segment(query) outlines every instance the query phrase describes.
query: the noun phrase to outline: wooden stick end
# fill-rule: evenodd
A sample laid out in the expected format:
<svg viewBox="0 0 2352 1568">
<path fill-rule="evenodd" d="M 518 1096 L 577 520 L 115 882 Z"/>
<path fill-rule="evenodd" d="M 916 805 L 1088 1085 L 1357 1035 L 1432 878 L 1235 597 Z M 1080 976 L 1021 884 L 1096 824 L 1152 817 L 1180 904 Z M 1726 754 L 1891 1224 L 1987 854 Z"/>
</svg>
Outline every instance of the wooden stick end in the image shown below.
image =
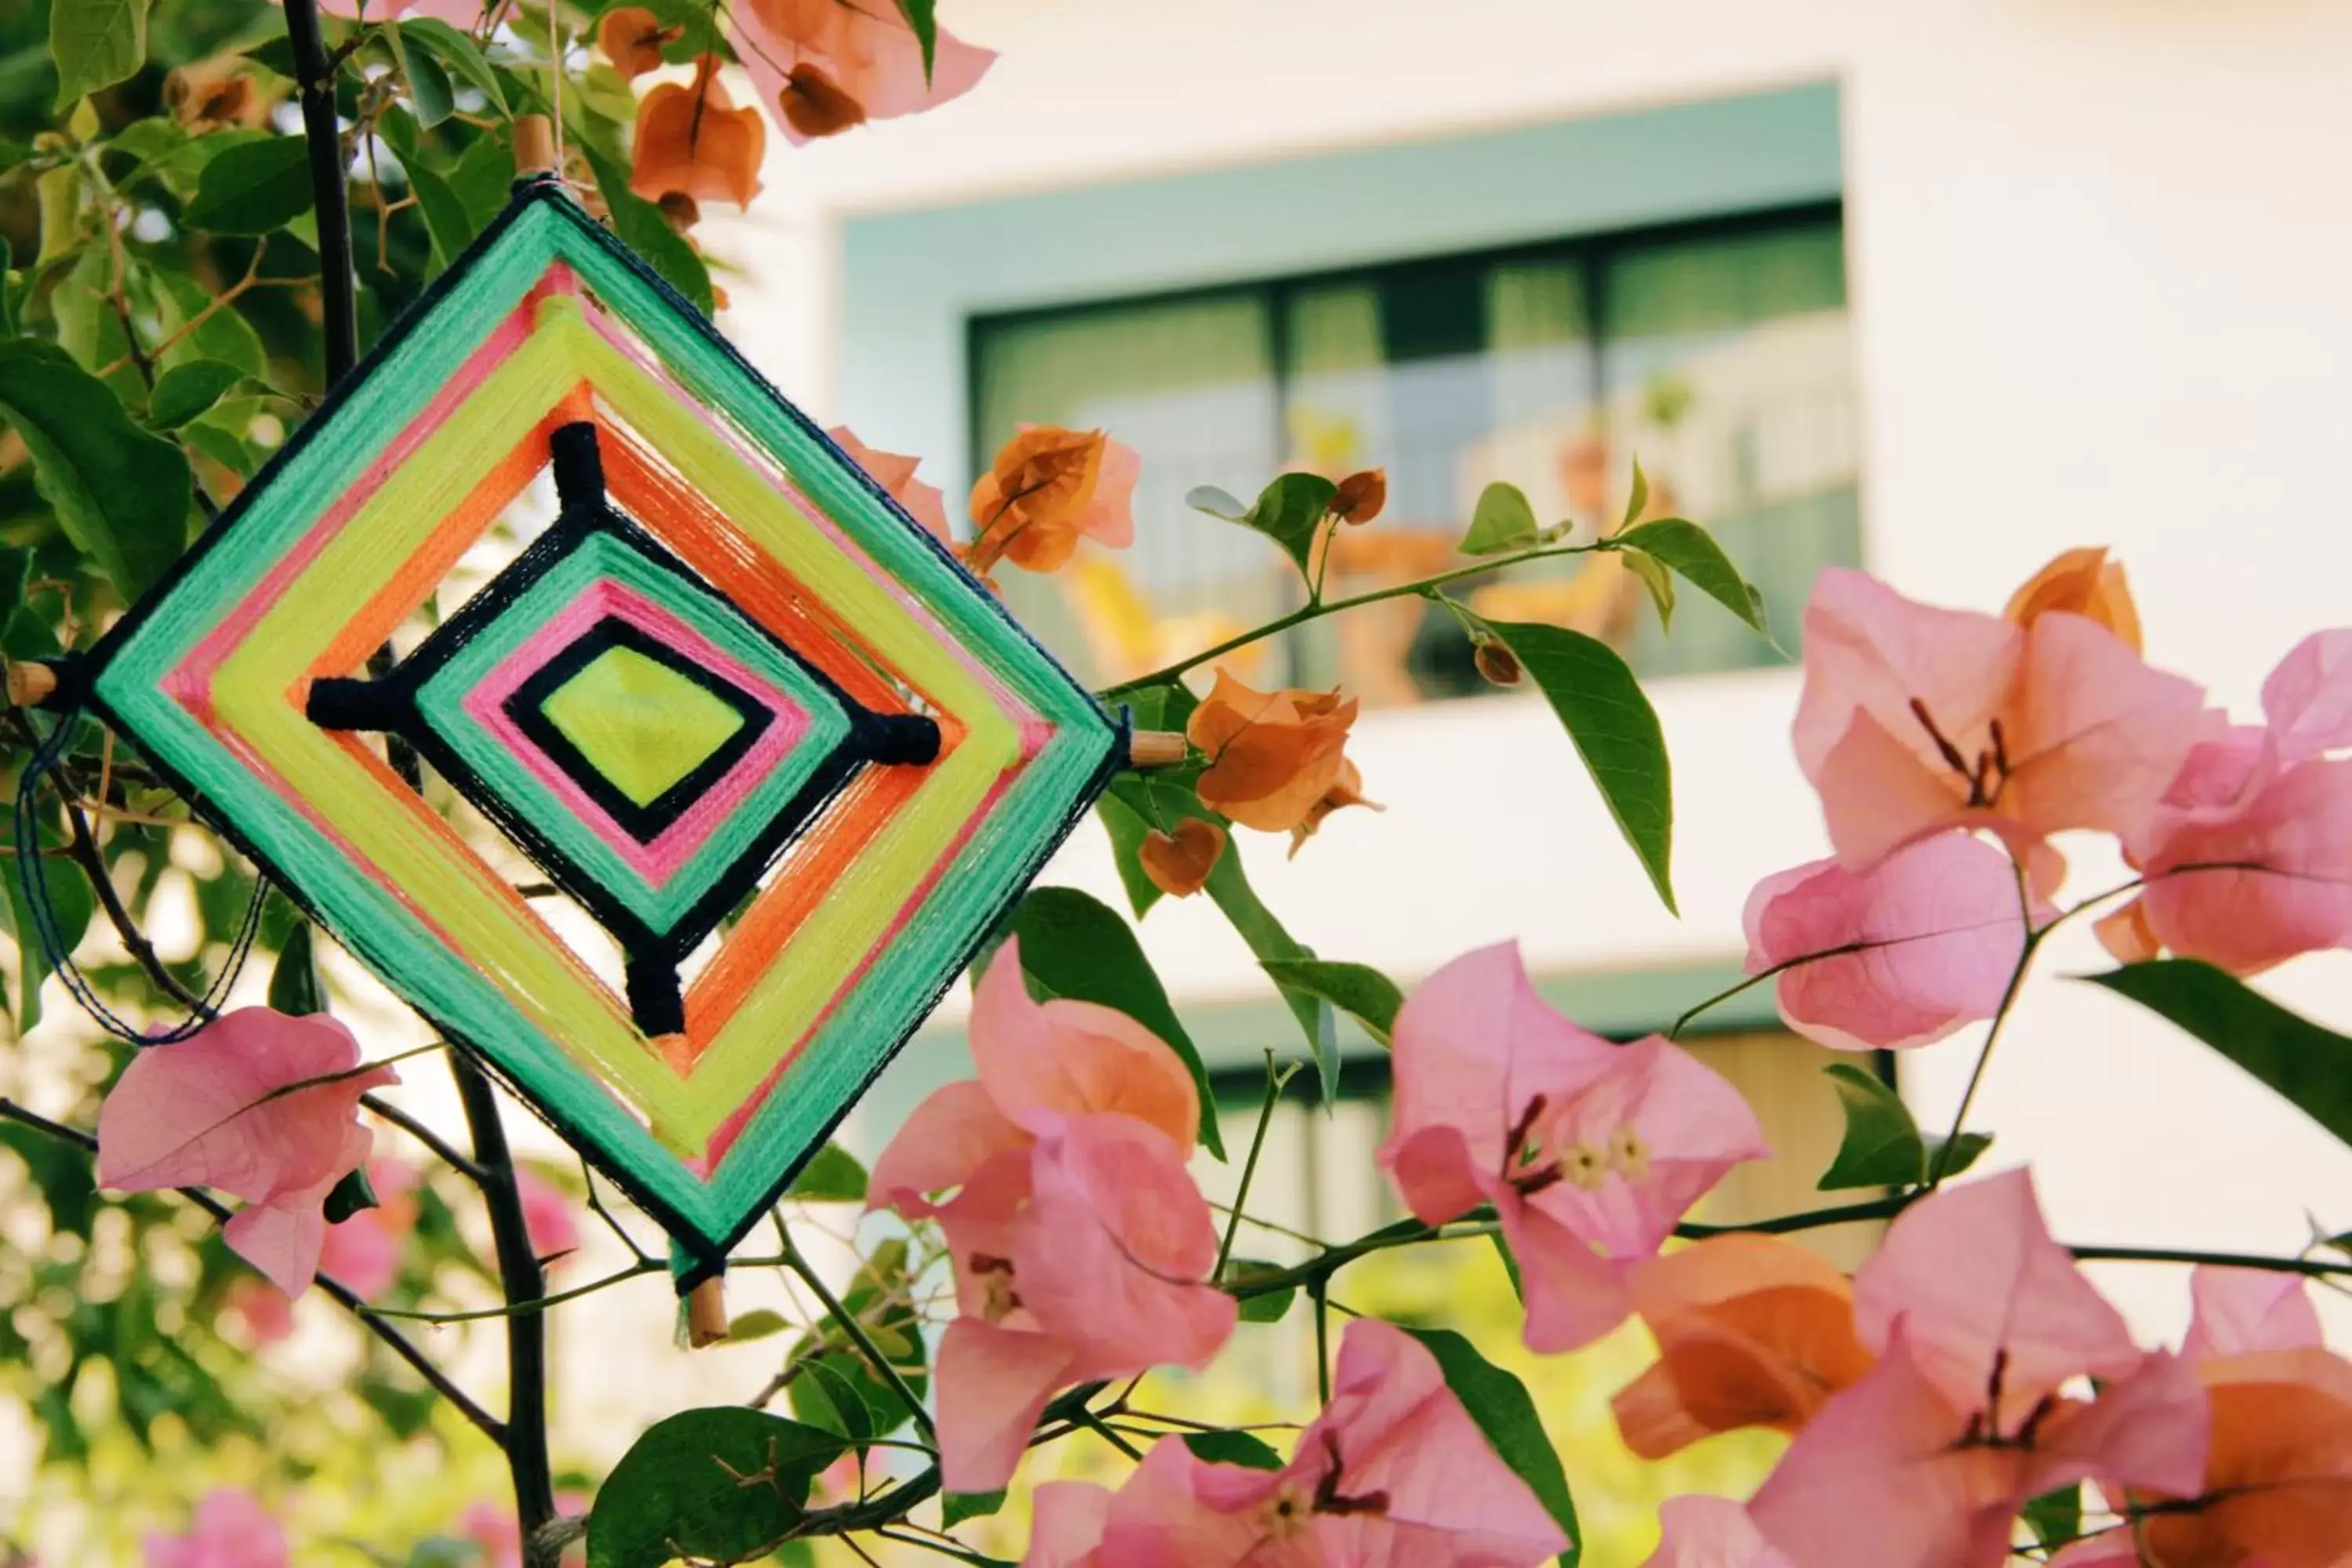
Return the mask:
<svg viewBox="0 0 2352 1568">
<path fill-rule="evenodd" d="M 730 1321 L 726 1304 L 723 1277 L 714 1277 L 699 1282 L 688 1293 L 687 1300 L 688 1342 L 691 1348 L 699 1349 L 724 1342 L 729 1336 Z"/>
<path fill-rule="evenodd" d="M 5 684 L 6 703 L 11 707 L 30 708 L 38 706 L 54 693 L 58 686 L 57 673 L 47 665 L 39 662 L 5 661 Z"/>
<path fill-rule="evenodd" d="M 549 118 L 542 114 L 527 114 L 515 118 L 513 133 L 513 149 L 518 174 L 524 176 L 558 172 L 552 125 Z"/>
<path fill-rule="evenodd" d="M 1189 743 L 1185 735 L 1176 731 L 1136 731 L 1129 735 L 1129 765 L 1138 769 L 1162 768 L 1181 765 L 1189 754 Z"/>
</svg>

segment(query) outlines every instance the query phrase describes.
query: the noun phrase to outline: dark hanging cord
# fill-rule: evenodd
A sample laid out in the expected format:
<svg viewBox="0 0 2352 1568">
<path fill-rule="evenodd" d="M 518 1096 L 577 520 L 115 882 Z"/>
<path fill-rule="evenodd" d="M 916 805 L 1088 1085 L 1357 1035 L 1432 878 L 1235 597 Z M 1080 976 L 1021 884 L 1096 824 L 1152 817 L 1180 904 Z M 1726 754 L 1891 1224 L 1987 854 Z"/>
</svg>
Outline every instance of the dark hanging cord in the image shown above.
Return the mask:
<svg viewBox="0 0 2352 1568">
<path fill-rule="evenodd" d="M 41 784 L 55 770 L 70 744 L 79 716 L 69 712 L 60 717 L 49 737 L 41 743 L 24 768 L 17 785 L 12 826 L 19 876 L 39 951 L 81 1009 L 108 1032 L 133 1044 L 143 1046 L 171 1043 L 190 1037 L 216 1018 L 218 1006 L 236 981 L 257 937 L 268 886 L 257 873 L 254 889 L 223 967 L 185 1019 L 168 1029 L 145 1028 L 112 1012 L 69 955 L 50 895 L 38 828 L 38 794 Z"/>
</svg>

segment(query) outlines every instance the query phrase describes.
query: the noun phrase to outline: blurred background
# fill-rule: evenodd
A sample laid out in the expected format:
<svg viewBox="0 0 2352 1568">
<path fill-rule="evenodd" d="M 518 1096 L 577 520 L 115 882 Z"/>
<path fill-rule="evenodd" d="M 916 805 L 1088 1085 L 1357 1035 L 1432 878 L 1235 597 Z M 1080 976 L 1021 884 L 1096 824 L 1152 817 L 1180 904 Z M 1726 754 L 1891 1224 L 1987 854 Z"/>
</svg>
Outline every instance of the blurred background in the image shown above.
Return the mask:
<svg viewBox="0 0 2352 1568">
<path fill-rule="evenodd" d="M 1484 611 L 1570 625 L 1619 644 L 1648 683 L 1675 763 L 1677 919 L 1661 909 L 1539 699 L 1484 685 L 1454 622 L 1408 599 L 1264 646 L 1235 670 L 1261 685 L 1341 686 L 1366 703 L 1349 748 L 1382 812 L 1342 813 L 1293 861 L 1276 837 L 1236 835 L 1257 889 L 1303 942 L 1412 983 L 1472 946 L 1515 939 L 1550 999 L 1597 1031 L 1643 1035 L 1739 978 L 1742 901 L 1761 877 L 1826 851 L 1817 807 L 1789 752 L 1805 594 L 1823 565 L 1864 566 L 1916 596 L 1989 609 L 2063 547 L 2110 544 L 2130 571 L 2153 658 L 2247 706 L 2263 672 L 2305 631 L 2352 620 L 2344 468 L 2352 446 L 2351 11 L 2334 0 L 947 0 L 941 21 L 1003 57 L 979 89 L 936 111 L 772 155 L 748 213 L 710 205 L 698 235 L 730 298 L 720 324 L 789 396 L 877 448 L 918 455 L 951 505 L 1019 422 L 1105 427 L 1142 455 L 1136 544 L 1044 578 L 1000 573 L 1013 608 L 1091 684 L 1122 680 L 1294 606 L 1295 572 L 1265 540 L 1184 508 L 1197 484 L 1248 494 L 1283 468 L 1389 469 L 1388 513 L 1339 541 L 1333 592 L 1354 593 L 1442 570 L 1488 481 L 1522 486 L 1545 521 L 1613 519 L 1638 457 L 1657 512 L 1704 522 L 1766 593 L 1780 652 L 1690 595 L 1666 638 L 1614 560 L 1465 590 Z M 2055 1228 L 2072 1240 L 2287 1251 L 2352 1224 L 2352 1153 L 2201 1047 L 2064 977 L 2106 965 L 2082 929 L 2048 948 L 1973 1114 L 2000 1135 L 1984 1168 L 2032 1161 Z M 1664 1467 L 1637 1467 L 1616 1445 L 1605 1402 L 1645 1361 L 1639 1328 L 1569 1359 L 1515 1354 L 1507 1283 L 1485 1244 L 1454 1244 L 1350 1271 L 1348 1306 L 1465 1315 L 1485 1350 L 1525 1374 L 1561 1442 L 1599 1568 L 1640 1562 L 1660 1496 L 1751 1482 L 1778 1440 L 1719 1438 Z M 648 1419 L 686 1404 L 745 1398 L 784 1342 L 674 1352 L 669 1292 L 649 1279 L 556 1320 L 558 1430 L 576 1479 L 592 1479 Z M 1762 987 L 1709 1013 L 1691 1042 L 1757 1103 L 1778 1157 L 1739 1173 L 1701 1213 L 1711 1220 L 1807 1206 L 1842 1126 L 1820 1049 L 1784 1032 Z M 1381 1054 L 1342 1022 L 1344 1098 L 1327 1110 L 1297 1082 L 1276 1118 L 1252 1207 L 1301 1235 L 1339 1240 L 1394 1217 L 1371 1154 L 1388 1122 Z M 1247 1142 L 1270 1051 L 1297 1054 L 1296 1026 L 1247 951 L 1203 901 L 1162 900 L 1143 942 L 1218 1078 L 1229 1147 Z M 139 1455 L 102 1414 L 72 1485 L 50 1479 L 39 1400 L 74 1397 L 5 1339 L 24 1413 L 0 1417 L 0 1520 L 152 1496 Z M 321 1469 L 359 1517 L 405 1521 L 497 1494 L 497 1468 L 462 1435 L 450 1465 Z M 1301 1314 L 1245 1333 L 1212 1383 L 1171 1396 L 1238 1413 L 1294 1413 L 1313 1395 Z M 968 1072 L 956 1000 L 905 1052 L 845 1130 L 870 1155 L 929 1089 Z M 351 1350 L 347 1324 L 309 1318 L 268 1376 L 293 1443 L 327 1447 L 308 1396 Z M 1880 1065 L 1931 1127 L 1948 1120 L 1976 1048 L 1976 1031 Z M 2098 1279 L 2147 1333 L 2179 1331 L 2186 1284 L 2172 1269 L 2109 1264 Z M 422 1029 L 336 954 L 329 968 L 372 1047 L 397 1049 Z M 2264 988 L 2325 1021 L 2352 1021 L 2352 984 L 2323 960 L 2283 969 Z M 1044 878 L 1124 904 L 1105 839 L 1087 826 Z M 201 1446 L 224 1477 L 269 1470 L 268 1430 Z M 495 1336 L 433 1338 L 471 1376 L 495 1378 Z M 627 1261 L 615 1241 L 583 1224 L 574 1279 Z M 2084 851 L 2073 889 L 2110 886 L 2122 868 Z M 28 1057 L 77 1033 L 64 1009 L 25 1040 Z M 1821 1232 L 1818 1245 L 1850 1263 L 1871 1237 Z M 427 1117 L 450 1114 L 435 1081 L 404 1097 Z M 733 1305 L 793 1305 L 763 1278 Z M 1030 1479 L 1094 1459 L 1066 1443 Z M 1279 1260 L 1297 1244 L 1265 1232 L 1244 1247 Z M 1018 1553 L 1018 1506 L 991 1549 Z M 542 1136 L 549 1179 L 579 1183 Z M 1203 1165 L 1213 1198 L 1236 1173 Z"/>
</svg>

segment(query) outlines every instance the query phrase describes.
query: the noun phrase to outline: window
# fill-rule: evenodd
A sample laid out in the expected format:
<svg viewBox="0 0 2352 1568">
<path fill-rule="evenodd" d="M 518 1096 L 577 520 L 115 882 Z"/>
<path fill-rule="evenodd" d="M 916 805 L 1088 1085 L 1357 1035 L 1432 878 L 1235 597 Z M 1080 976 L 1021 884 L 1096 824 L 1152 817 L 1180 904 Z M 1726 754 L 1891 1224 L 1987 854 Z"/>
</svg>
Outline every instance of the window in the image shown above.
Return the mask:
<svg viewBox="0 0 2352 1568">
<path fill-rule="evenodd" d="M 1782 646 L 1795 650 L 1798 609 L 1822 565 L 1857 560 L 1859 537 L 1853 393 L 1840 216 L 1832 205 L 1552 244 L 1139 299 L 974 318 L 970 332 L 973 450 L 982 459 L 1024 422 L 1105 427 L 1144 455 L 1134 549 L 1089 554 L 1050 580 L 1003 574 L 1017 611 L 1084 674 L 1108 683 L 1157 666 L 1296 605 L 1302 593 L 1287 563 L 1261 538 L 1190 512 L 1183 495 L 1201 483 L 1246 494 L 1284 468 L 1389 468 L 1390 510 L 1373 528 L 1342 531 L 1329 564 L 1328 593 L 1356 594 L 1461 563 L 1453 549 L 1485 484 L 1505 479 L 1527 490 L 1543 520 L 1613 521 L 1635 456 L 1650 477 L 1654 515 L 1676 512 L 1706 522 L 1766 594 Z M 1649 677 L 1779 663 L 1781 656 L 1700 595 L 1684 595 L 1671 639 L 1660 634 L 1639 585 L 1614 559 L 1599 557 L 1522 568 L 1506 580 L 1467 579 L 1461 595 L 1495 618 L 1549 620 L 1609 638 Z M 1482 691 L 1461 626 L 1438 607 L 1409 598 L 1305 628 L 1258 658 L 1255 678 L 1303 685 L 1341 683 L 1371 704 L 1391 706 Z"/>
</svg>

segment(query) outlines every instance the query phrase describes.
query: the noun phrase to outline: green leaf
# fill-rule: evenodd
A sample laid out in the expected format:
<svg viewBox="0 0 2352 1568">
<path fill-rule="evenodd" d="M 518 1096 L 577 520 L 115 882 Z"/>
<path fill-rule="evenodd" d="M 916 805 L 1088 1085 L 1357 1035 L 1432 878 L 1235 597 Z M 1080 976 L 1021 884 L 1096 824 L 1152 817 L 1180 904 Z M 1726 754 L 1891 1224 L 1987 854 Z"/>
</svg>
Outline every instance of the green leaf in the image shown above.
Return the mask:
<svg viewBox="0 0 2352 1568">
<path fill-rule="evenodd" d="M 1482 556 L 1509 552 L 1531 547 L 1538 542 L 1539 525 L 1527 496 L 1517 487 L 1498 480 L 1486 486 L 1477 500 L 1470 527 L 1459 548 L 1465 555 Z"/>
<path fill-rule="evenodd" d="M 249 478 L 257 466 L 249 451 L 236 436 L 199 417 L 184 426 L 178 432 L 179 438 L 205 457 L 242 477 Z"/>
<path fill-rule="evenodd" d="M 2022 1516 L 2041 1543 L 2054 1550 L 2081 1535 L 2083 1507 L 2080 1482 L 2033 1497 L 2023 1506 Z"/>
<path fill-rule="evenodd" d="M 1001 1510 L 1007 1498 L 1006 1490 L 1001 1489 L 983 1493 L 945 1493 L 942 1497 L 942 1529 L 951 1530 L 969 1520 L 995 1516 Z"/>
<path fill-rule="evenodd" d="M 1923 1136 L 1910 1112 L 1895 1090 L 1873 1073 L 1852 1064 L 1839 1063 L 1824 1068 L 1840 1097 L 1846 1122 L 1839 1151 L 1817 1186 L 1823 1191 L 1862 1187 L 1905 1186 L 1926 1180 L 1932 1171 L 1941 1177 L 1957 1174 L 1969 1167 L 1993 1142 L 1989 1134 L 1964 1132 L 1951 1142 L 1951 1153 L 1937 1165 L 1945 1140 Z"/>
<path fill-rule="evenodd" d="M 152 428 L 173 429 L 205 412 L 243 378 L 243 373 L 235 366 L 216 360 L 197 359 L 172 367 L 162 374 L 150 398 L 147 422 Z"/>
<path fill-rule="evenodd" d="M 1239 1302 L 1239 1315 L 1242 1321 L 1255 1322 L 1278 1322 L 1288 1311 L 1298 1293 L 1294 1286 L 1245 1298 Z M 1227 1261 L 1219 1283 L 1227 1287 L 1248 1286 L 1254 1279 L 1282 1272 L 1281 1265 L 1263 1259 L 1234 1258 Z"/>
<path fill-rule="evenodd" d="M 298 136 L 277 136 L 232 145 L 205 165 L 194 199 L 184 216 L 188 227 L 213 234 L 263 235 L 282 227 L 312 207 L 312 191 L 304 140 Z"/>
<path fill-rule="evenodd" d="M 1279 1453 L 1255 1435 L 1245 1431 L 1226 1430 L 1184 1434 L 1181 1440 L 1195 1458 L 1204 1462 L 1230 1464 L 1260 1470 L 1275 1471 L 1285 1468 Z"/>
<path fill-rule="evenodd" d="M 864 1166 L 838 1143 L 828 1142 L 804 1165 L 786 1194 L 792 1199 L 807 1202 L 865 1202 L 867 1191 L 867 1173 Z"/>
<path fill-rule="evenodd" d="M 516 173 L 511 149 L 500 139 L 485 135 L 467 148 L 447 173 L 447 187 L 463 205 L 472 235 L 478 235 L 507 205 Z"/>
<path fill-rule="evenodd" d="M 1077 889 L 1033 888 L 1013 912 L 1010 931 L 1020 939 L 1020 958 L 1032 994 L 1091 1002 L 1127 1014 L 1171 1047 L 1192 1076 L 1201 1096 L 1201 1142 L 1220 1161 L 1224 1157 L 1205 1067 L 1129 926 L 1115 911 Z"/>
<path fill-rule="evenodd" d="M 1581 1550 L 1574 1505 L 1559 1459 L 1523 1384 L 1515 1375 L 1486 1360 L 1467 1339 L 1451 1331 L 1404 1329 L 1433 1354 L 1448 1384 L 1499 1458 L 1526 1482 L 1571 1542 L 1558 1560 L 1561 1568 L 1575 1568 Z"/>
<path fill-rule="evenodd" d="M 1261 965 L 1280 985 L 1315 996 L 1356 1018 L 1383 1047 L 1390 1043 L 1395 1018 L 1404 998 L 1398 985 L 1381 972 L 1360 963 L 1316 960 L 1274 960 Z"/>
<path fill-rule="evenodd" d="M 1197 817 L 1228 827 L 1227 819 L 1205 807 L 1189 786 L 1163 775 L 1126 775 L 1113 782 L 1104 816 L 1124 885 L 1139 918 L 1159 896 L 1140 871 L 1136 854 L 1148 826 L 1159 823 L 1171 828 L 1182 818 Z M 1211 872 L 1204 890 L 1261 963 L 1313 960 L 1315 953 L 1291 937 L 1250 886 L 1238 847 L 1230 844 Z M 1327 1100 L 1336 1093 L 1339 1058 L 1335 1019 L 1329 1005 L 1308 990 L 1286 984 L 1270 974 L 1305 1037 Z M 1132 694 L 1129 701 L 1139 726 L 1181 731 L 1195 703 L 1180 686 L 1171 696 L 1159 687 Z"/>
<path fill-rule="evenodd" d="M 471 37 L 445 21 L 433 17 L 408 17 L 398 23 L 398 29 L 407 43 L 417 46 L 483 92 L 491 106 L 502 116 L 509 113 L 508 104 L 496 72 Z"/>
<path fill-rule="evenodd" d="M 935 15 L 936 0 L 898 0 L 898 9 L 918 39 L 920 48 L 926 84 L 931 81 L 934 66 L 937 27 Z"/>
<path fill-rule="evenodd" d="M 2352 1145 L 2352 1041 L 2284 1009 L 2219 968 L 2199 960 L 2173 959 L 2137 963 L 2086 978 L 2151 1010 L 2221 1054 L 2292 1103 L 2342 1141 Z"/>
<path fill-rule="evenodd" d="M 282 948 L 272 971 L 266 997 L 268 1007 L 289 1016 L 308 1016 L 328 1012 L 321 979 L 317 965 L 311 923 L 298 920 Z"/>
<path fill-rule="evenodd" d="M 1622 834 L 1637 856 L 1668 910 L 1676 911 L 1670 877 L 1673 806 L 1669 760 L 1656 715 L 1625 662 L 1601 641 L 1565 628 L 1541 624 L 1496 622 L 1490 625 L 1543 692 L 1562 722 Z"/>
<path fill-rule="evenodd" d="M 140 273 L 142 296 L 151 301 L 166 331 L 179 339 L 163 353 L 160 363 L 169 369 L 206 358 L 228 363 L 257 381 L 266 378 L 268 356 L 257 331 L 233 303 L 217 307 L 214 293 L 187 274 L 152 268 Z"/>
<path fill-rule="evenodd" d="M 675 289 L 707 317 L 714 309 L 709 272 L 699 255 L 669 225 L 657 207 L 629 191 L 626 170 L 583 141 L 576 143 L 591 165 L 616 236 L 641 257 Z"/>
<path fill-rule="evenodd" d="M 752 1342 L 782 1332 L 793 1325 L 779 1312 L 770 1309 L 756 1309 L 734 1317 L 730 1323 L 726 1339 L 729 1343 Z"/>
<path fill-rule="evenodd" d="M 787 1394 L 795 1415 L 814 1426 L 840 1434 L 863 1449 L 879 1434 L 882 1426 L 875 1406 L 857 1385 L 866 1369 L 846 1352 L 835 1351 L 811 1356 L 794 1355 L 798 1370 Z"/>
<path fill-rule="evenodd" d="M 1139 921 L 1165 895 L 1140 865 L 1140 849 L 1151 826 L 1129 805 L 1116 794 L 1108 792 L 1097 799 L 1097 810 L 1112 844 L 1115 865 L 1135 917 Z M 1226 853 L 1232 853 L 1230 842 Z"/>
<path fill-rule="evenodd" d="M 586 1522 L 589 1568 L 662 1568 L 680 1553 L 728 1561 L 740 1559 L 784 1534 L 802 1516 L 813 1478 L 847 1448 L 839 1436 L 747 1407 L 716 1407 L 685 1411 L 656 1424 L 640 1436 L 599 1488 Z"/>
<path fill-rule="evenodd" d="M 1301 472 L 1282 474 L 1267 485 L 1252 506 L 1242 510 L 1232 497 L 1213 487 L 1200 487 L 1188 494 L 1188 505 L 1263 533 L 1278 544 L 1305 577 L 1311 578 L 1315 541 L 1337 489 L 1334 482 L 1319 474 Z"/>
<path fill-rule="evenodd" d="M 1675 602 L 1675 592 L 1672 577 L 1668 570 L 1659 560 L 1640 550 L 1628 548 L 1619 552 L 1619 559 L 1643 584 L 1648 591 L 1658 614 L 1662 630 L 1670 631 Z"/>
<path fill-rule="evenodd" d="M 446 269 L 465 249 L 474 236 L 474 227 L 465 204 L 443 174 L 419 161 L 405 164 L 410 188 L 425 223 L 433 251 L 433 274 Z"/>
<path fill-rule="evenodd" d="M 409 91 L 410 107 L 419 127 L 429 131 L 446 121 L 455 110 L 454 89 L 447 75 L 430 51 L 421 48 L 411 52 L 403 27 L 395 26 L 383 29 L 381 34 Z"/>
<path fill-rule="evenodd" d="M 50 9 L 49 47 L 59 78 L 55 109 L 61 113 L 86 95 L 131 78 L 142 68 L 146 55 L 147 0 L 53 0 Z"/>
<path fill-rule="evenodd" d="M 1647 507 L 1650 494 L 1649 483 L 1637 458 L 1632 464 L 1632 482 L 1625 509 L 1620 525 L 1621 531 L 1631 528 Z"/>
<path fill-rule="evenodd" d="M 20 988 L 16 1001 L 19 1035 L 33 1028 L 41 1018 L 40 986 L 54 969 L 41 942 L 28 900 L 32 897 L 23 859 L 10 856 L 1 862 L 7 897 L 0 901 L 0 926 L 16 936 L 18 947 Z M 67 953 L 77 945 L 87 930 L 94 911 L 94 893 L 79 866 L 60 856 L 40 856 L 35 862 L 54 916 L 58 935 Z"/>
<path fill-rule="evenodd" d="M 0 237 L 0 335 L 14 337 L 22 333 L 20 303 L 14 264 L 13 249 L 4 237 Z"/>
<path fill-rule="evenodd" d="M 34 458 L 36 486 L 70 540 L 132 600 L 151 586 L 184 548 L 191 490 L 187 459 L 175 445 L 135 426 L 112 393 L 55 345 L 25 338 L 0 342 L 0 419 L 15 427 Z"/>
<path fill-rule="evenodd" d="M 1760 634 L 1770 637 L 1759 593 L 1747 582 L 1710 533 L 1696 524 L 1677 517 L 1645 522 L 1616 536 L 1616 542 L 1648 554 L 1665 563 Z"/>
<path fill-rule="evenodd" d="M 329 1224 L 341 1224 L 361 1211 L 380 1207 L 380 1201 L 362 1164 L 347 1173 L 326 1195 L 323 1206 L 324 1216 Z"/>
</svg>

